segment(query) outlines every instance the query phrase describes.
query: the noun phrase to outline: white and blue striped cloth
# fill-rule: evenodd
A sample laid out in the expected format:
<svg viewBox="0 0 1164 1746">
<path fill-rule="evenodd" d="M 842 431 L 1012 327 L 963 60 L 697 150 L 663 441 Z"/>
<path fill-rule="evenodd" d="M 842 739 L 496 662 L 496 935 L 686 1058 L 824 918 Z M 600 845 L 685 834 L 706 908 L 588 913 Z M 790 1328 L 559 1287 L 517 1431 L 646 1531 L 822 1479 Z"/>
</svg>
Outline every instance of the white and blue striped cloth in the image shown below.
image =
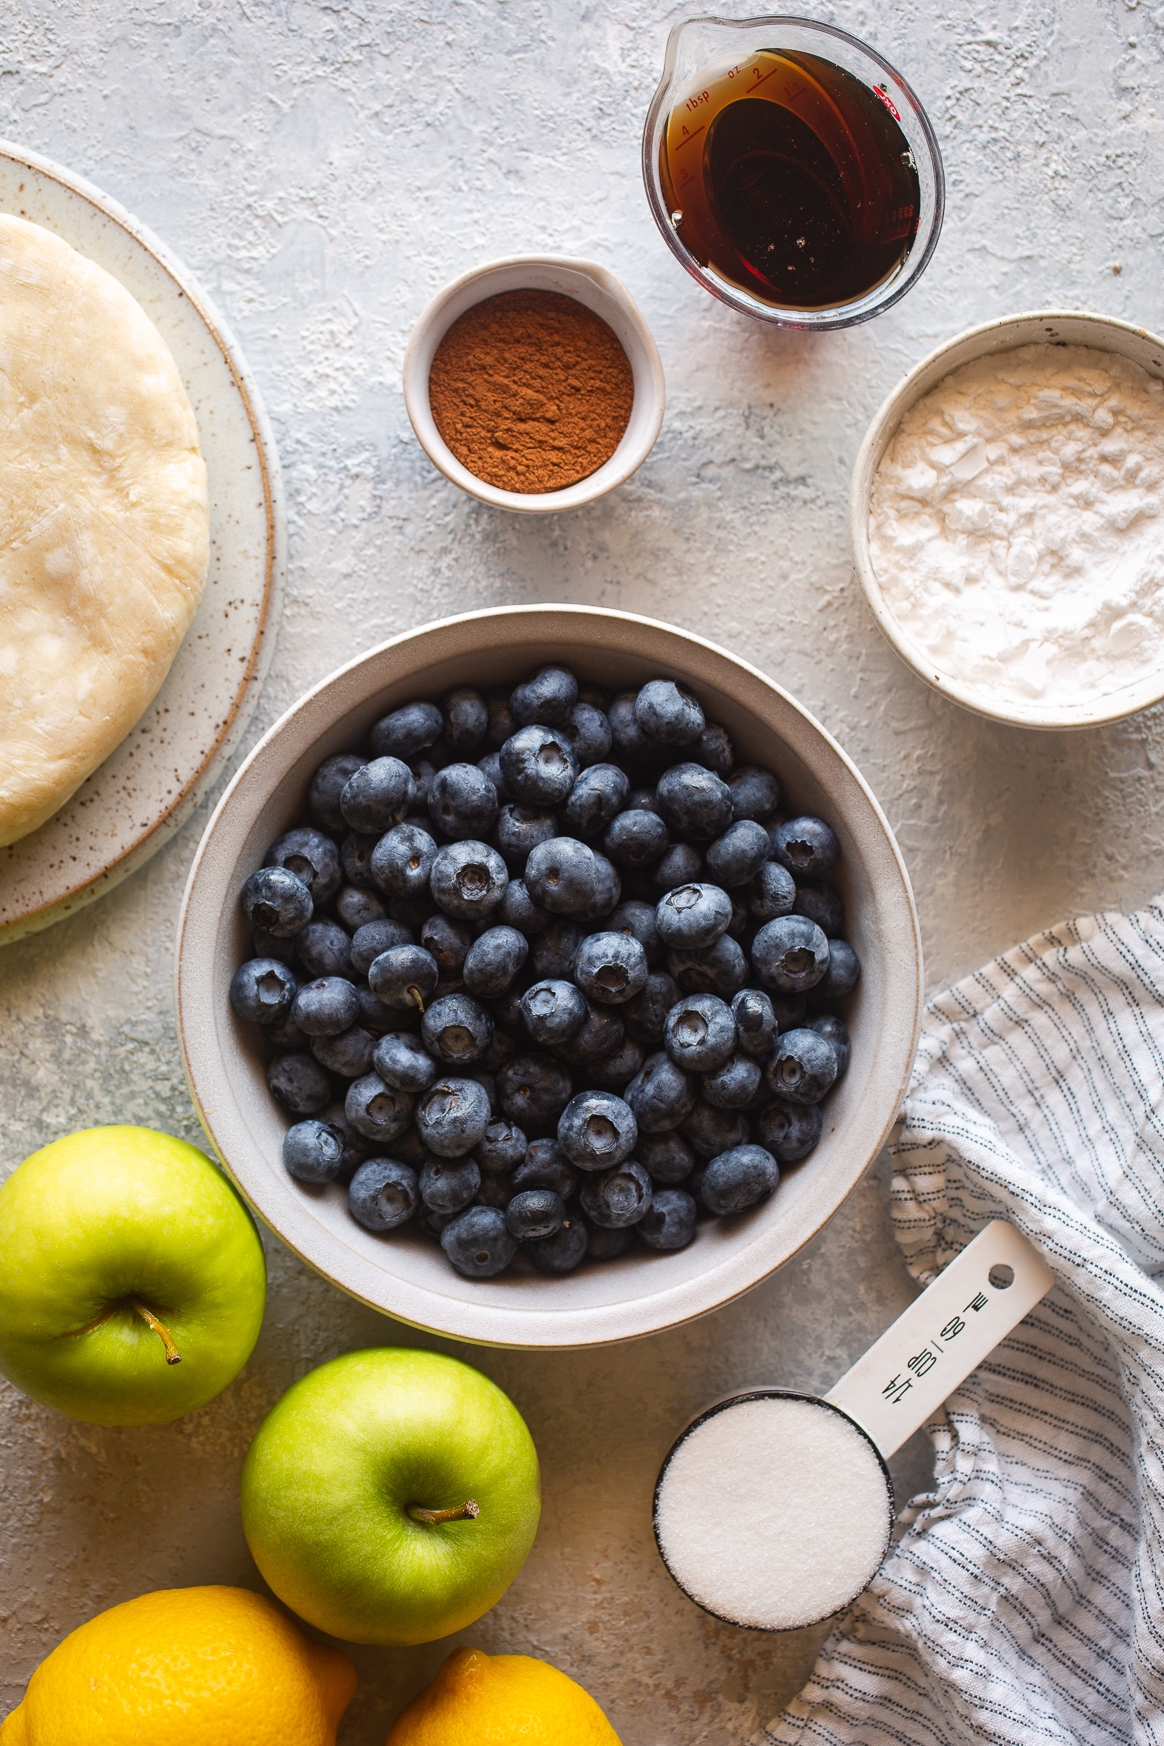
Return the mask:
<svg viewBox="0 0 1164 1746">
<path fill-rule="evenodd" d="M 924 1284 L 992 1217 L 1007 1217 L 1041 1248 L 1057 1276 L 1056 1288 L 955 1394 L 930 1429 L 936 1453 L 935 1487 L 902 1511 L 902 1532 L 879 1577 L 833 1633 L 800 1697 L 757 1738 L 765 1746 L 1094 1746 L 1127 1741 L 1164 1746 L 1164 1185 L 1164 898 L 1137 914 L 1085 917 L 1054 929 L 999 958 L 931 1003 L 895 1155 L 893 1218 L 910 1270 Z"/>
</svg>

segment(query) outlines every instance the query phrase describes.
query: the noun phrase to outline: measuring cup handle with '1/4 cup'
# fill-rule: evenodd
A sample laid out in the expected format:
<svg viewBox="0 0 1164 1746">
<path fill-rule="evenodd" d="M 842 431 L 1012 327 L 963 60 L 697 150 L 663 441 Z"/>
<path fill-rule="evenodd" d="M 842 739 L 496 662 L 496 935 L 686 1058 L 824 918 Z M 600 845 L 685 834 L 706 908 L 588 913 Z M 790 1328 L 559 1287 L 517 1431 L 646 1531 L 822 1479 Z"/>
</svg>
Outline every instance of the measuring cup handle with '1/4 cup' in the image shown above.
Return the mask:
<svg viewBox="0 0 1164 1746">
<path fill-rule="evenodd" d="M 875 1575 L 890 1544 L 894 1505 L 886 1461 L 1049 1291 L 1055 1279 L 1043 1260 L 1016 1228 L 995 1220 L 975 1238 L 822 1399 L 775 1389 L 756 1389 L 718 1403 L 690 1424 L 669 1452 L 656 1486 L 654 1520 L 658 1547 L 670 1574 L 692 1599 L 719 1618 L 753 1629 L 791 1629 L 817 1623 L 851 1603 Z"/>
</svg>

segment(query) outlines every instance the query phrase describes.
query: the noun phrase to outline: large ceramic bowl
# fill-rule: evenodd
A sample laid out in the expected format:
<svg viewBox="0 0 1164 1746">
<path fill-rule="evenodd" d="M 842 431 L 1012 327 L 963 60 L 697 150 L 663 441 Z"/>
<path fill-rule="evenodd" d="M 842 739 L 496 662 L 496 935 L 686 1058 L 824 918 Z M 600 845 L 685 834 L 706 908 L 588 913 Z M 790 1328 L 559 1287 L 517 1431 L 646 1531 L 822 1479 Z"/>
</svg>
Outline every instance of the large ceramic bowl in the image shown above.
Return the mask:
<svg viewBox="0 0 1164 1746">
<path fill-rule="evenodd" d="M 689 633 L 628 614 L 565 605 L 475 612 L 412 631 L 365 654 L 313 688 L 267 733 L 238 772 L 210 821 L 190 874 L 180 923 L 177 953 L 177 1020 L 191 1093 L 211 1142 L 253 1209 L 301 1258 L 348 1293 L 403 1322 L 465 1341 L 532 1348 L 589 1345 L 657 1332 L 708 1312 L 747 1291 L 795 1254 L 837 1210 L 878 1151 L 898 1111 L 914 1054 L 921 1002 L 921 945 L 908 878 L 889 826 L 868 787 L 838 745 L 788 694 L 749 664 Z M 547 660 L 568 663 L 580 676 L 611 687 L 637 686 L 654 674 L 681 678 L 698 695 L 709 717 L 727 725 L 742 758 L 771 765 L 782 778 L 792 812 L 817 811 L 835 825 L 843 847 L 838 880 L 863 973 L 849 1010 L 854 1049 L 848 1074 L 827 1102 L 824 1137 L 806 1161 L 789 1169 L 772 1200 L 745 1216 L 702 1224 L 694 1243 L 676 1254 L 654 1254 L 639 1245 L 619 1261 L 586 1265 L 562 1279 L 514 1271 L 486 1281 L 467 1281 L 452 1270 L 440 1249 L 417 1232 L 376 1237 L 351 1219 L 342 1186 L 308 1190 L 287 1176 L 280 1159 L 287 1118 L 267 1091 L 256 1033 L 234 1017 L 227 996 L 233 970 L 249 951 L 239 891 L 270 845 L 301 813 L 310 776 L 324 757 L 359 743 L 374 720 L 412 698 L 438 697 L 457 683 L 485 687 L 512 682 Z"/>
</svg>

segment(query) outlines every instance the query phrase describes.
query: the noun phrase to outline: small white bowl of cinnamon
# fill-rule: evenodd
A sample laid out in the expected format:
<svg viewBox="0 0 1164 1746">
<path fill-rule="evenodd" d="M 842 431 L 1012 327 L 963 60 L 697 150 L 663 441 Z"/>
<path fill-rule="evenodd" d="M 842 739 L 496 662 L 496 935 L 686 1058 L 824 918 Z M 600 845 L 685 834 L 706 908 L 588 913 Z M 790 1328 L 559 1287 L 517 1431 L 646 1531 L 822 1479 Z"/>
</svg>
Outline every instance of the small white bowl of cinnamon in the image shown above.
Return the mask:
<svg viewBox="0 0 1164 1746">
<path fill-rule="evenodd" d="M 646 459 L 660 431 L 665 404 L 665 386 L 659 352 L 638 308 L 619 279 L 598 264 L 570 258 L 531 256 L 501 260 L 466 273 L 433 297 L 413 328 L 404 360 L 403 387 L 407 411 L 422 449 L 445 476 L 480 501 L 525 513 L 551 513 L 592 502 L 626 481 Z"/>
</svg>

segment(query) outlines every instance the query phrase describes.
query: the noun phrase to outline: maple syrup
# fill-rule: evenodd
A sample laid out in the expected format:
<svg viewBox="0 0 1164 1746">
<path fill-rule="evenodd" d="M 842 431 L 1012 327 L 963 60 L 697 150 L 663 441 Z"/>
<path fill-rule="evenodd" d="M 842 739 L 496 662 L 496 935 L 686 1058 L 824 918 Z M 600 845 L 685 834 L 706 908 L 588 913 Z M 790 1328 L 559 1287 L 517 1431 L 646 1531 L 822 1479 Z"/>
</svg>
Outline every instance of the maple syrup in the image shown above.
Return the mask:
<svg viewBox="0 0 1164 1746">
<path fill-rule="evenodd" d="M 720 63 L 670 109 L 660 154 L 660 178 L 678 240 L 700 265 L 762 302 L 799 310 L 824 310 L 858 301 L 899 271 L 915 241 L 921 203 L 919 174 L 898 114 L 886 92 L 829 61 L 798 50 L 759 51 L 736 63 Z"/>
</svg>

